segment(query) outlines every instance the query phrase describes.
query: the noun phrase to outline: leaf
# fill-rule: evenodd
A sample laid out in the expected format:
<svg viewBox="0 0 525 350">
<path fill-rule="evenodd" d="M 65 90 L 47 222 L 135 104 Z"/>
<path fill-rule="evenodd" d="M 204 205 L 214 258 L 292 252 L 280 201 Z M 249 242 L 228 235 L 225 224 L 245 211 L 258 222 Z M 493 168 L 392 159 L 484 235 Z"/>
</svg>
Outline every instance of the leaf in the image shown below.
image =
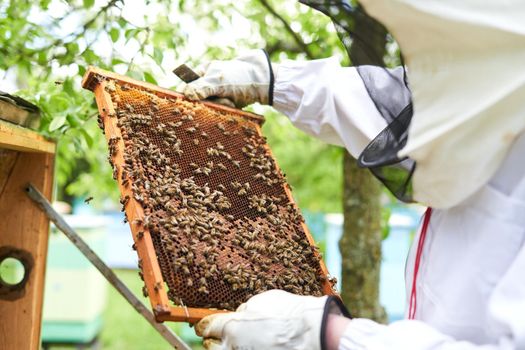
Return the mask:
<svg viewBox="0 0 525 350">
<path fill-rule="evenodd" d="M 158 48 L 154 48 L 154 53 L 153 57 L 155 61 L 158 65 L 161 65 L 164 55 L 162 50 Z"/>
<path fill-rule="evenodd" d="M 98 60 L 99 62 L 99 56 L 91 49 L 86 49 L 82 54 L 82 56 L 88 64 L 93 64 L 97 63 Z"/>
<path fill-rule="evenodd" d="M 71 43 L 67 43 L 65 46 L 68 54 L 72 55 L 72 56 L 77 54 L 79 51 L 79 47 L 78 43 L 74 42 L 69 42 Z"/>
<path fill-rule="evenodd" d="M 116 28 L 112 28 L 109 33 L 110 36 L 113 43 L 114 43 L 118 41 L 120 35 L 120 31 Z"/>
<path fill-rule="evenodd" d="M 144 78 L 144 77 L 143 73 L 137 71 L 131 70 L 127 72 L 127 76 L 128 75 L 134 79 L 137 80 L 143 80 Z"/>
<path fill-rule="evenodd" d="M 148 72 L 144 72 L 144 77 L 147 82 L 157 85 L 158 84 L 156 80 L 151 73 Z"/>
<path fill-rule="evenodd" d="M 66 118 L 67 121 L 71 127 L 72 128 L 76 128 L 82 125 L 80 121 L 76 116 L 72 114 L 68 114 Z M 81 128 L 79 129 L 83 131 L 85 129 L 83 129 Z"/>
<path fill-rule="evenodd" d="M 63 126 L 66 120 L 66 116 L 64 115 L 60 115 L 62 116 L 56 116 L 51 122 L 49 126 L 49 131 L 54 131 L 58 129 L 62 126 Z"/>
<path fill-rule="evenodd" d="M 125 35 L 126 41 L 129 41 L 132 37 L 136 36 L 139 31 L 140 30 L 132 28 L 125 31 Z"/>
<path fill-rule="evenodd" d="M 81 134 L 83 135 L 84 139 L 86 142 L 89 148 L 92 148 L 93 146 L 93 139 L 85 129 L 80 129 Z"/>
<path fill-rule="evenodd" d="M 86 68 L 84 66 L 78 65 L 78 71 L 80 76 L 83 76 L 85 74 L 86 70 Z"/>
<path fill-rule="evenodd" d="M 111 60 L 111 64 L 114 66 L 120 64 L 125 64 L 128 63 L 123 60 L 119 58 L 114 58 Z"/>
<path fill-rule="evenodd" d="M 118 19 L 118 23 L 121 28 L 124 28 L 126 26 L 127 22 L 123 17 L 121 17 Z"/>
<path fill-rule="evenodd" d="M 47 55 L 48 51 L 40 51 L 38 54 L 38 58 L 37 60 L 40 65 L 45 65 L 48 61 Z"/>
<path fill-rule="evenodd" d="M 50 0 L 41 0 L 40 3 L 40 7 L 41 5 L 42 9 L 47 10 L 50 2 L 52 1 Z"/>
<path fill-rule="evenodd" d="M 70 102 L 67 98 L 64 93 L 60 94 L 54 95 L 49 99 L 48 105 L 48 109 L 50 113 L 57 112 L 63 112 L 67 110 L 69 108 Z"/>
<path fill-rule="evenodd" d="M 64 93 L 65 92 L 70 95 L 73 95 L 74 93 L 74 91 L 73 80 L 69 78 L 65 80 L 62 86 L 63 86 Z"/>
<path fill-rule="evenodd" d="M 83 7 L 86 8 L 91 8 L 94 4 L 95 0 L 83 0 Z"/>
</svg>

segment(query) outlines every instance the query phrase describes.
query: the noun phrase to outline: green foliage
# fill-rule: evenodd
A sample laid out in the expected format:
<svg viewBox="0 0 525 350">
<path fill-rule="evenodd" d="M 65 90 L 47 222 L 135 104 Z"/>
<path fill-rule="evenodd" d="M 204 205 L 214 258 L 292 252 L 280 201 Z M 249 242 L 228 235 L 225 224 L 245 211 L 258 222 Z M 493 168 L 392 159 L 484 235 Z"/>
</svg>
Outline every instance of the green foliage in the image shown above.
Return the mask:
<svg viewBox="0 0 525 350">
<path fill-rule="evenodd" d="M 315 58 L 337 55 L 346 57 L 333 28 L 326 17 L 297 3 L 262 0 L 238 1 L 226 0 L 212 1 L 148 1 L 139 16 L 130 14 L 135 3 L 112 0 L 100 3 L 93 0 L 77 0 L 65 2 L 57 0 L 25 1 L 12 0 L 0 4 L 0 71 L 15 77 L 20 90 L 19 94 L 37 104 L 43 110 L 40 132 L 44 135 L 58 140 L 57 175 L 58 199 L 71 200 L 73 196 L 93 196 L 95 205 L 108 197 L 115 199 L 119 196 L 107 160 L 107 147 L 96 122 L 97 111 L 92 93 L 80 89 L 80 81 L 88 66 L 92 65 L 121 73 L 156 84 L 171 74 L 170 57 L 196 65 L 206 60 L 231 58 L 243 49 L 265 47 L 270 53 L 273 60 Z M 264 129 L 281 166 L 295 191 L 295 195 L 302 206 L 311 210 L 340 211 L 341 195 L 341 150 L 321 143 L 293 128 L 283 116 L 268 108 L 265 113 L 268 120 Z"/>
<path fill-rule="evenodd" d="M 285 173 L 293 191 L 294 196 L 301 207 L 314 211 L 335 212 L 340 211 L 341 195 L 343 149 L 328 145 L 306 134 L 294 127 L 286 117 L 269 109 L 265 114 L 268 120 L 263 127 L 264 134 L 268 136 L 268 141 L 279 164 Z"/>
</svg>

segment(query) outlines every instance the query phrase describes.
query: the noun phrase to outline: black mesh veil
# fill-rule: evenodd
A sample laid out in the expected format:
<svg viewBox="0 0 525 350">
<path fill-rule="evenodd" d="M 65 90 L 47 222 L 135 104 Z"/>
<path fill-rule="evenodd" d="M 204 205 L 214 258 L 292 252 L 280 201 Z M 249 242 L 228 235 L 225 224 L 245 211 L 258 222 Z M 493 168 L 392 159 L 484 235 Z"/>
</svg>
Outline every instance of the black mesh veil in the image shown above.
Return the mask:
<svg viewBox="0 0 525 350">
<path fill-rule="evenodd" d="M 408 136 L 408 129 L 413 113 L 410 90 L 407 83 L 405 70 L 403 66 L 394 69 L 390 69 L 379 66 L 362 65 L 356 67 L 370 97 L 388 125 L 364 150 L 358 158 L 358 164 L 369 169 L 398 199 L 407 202 L 412 201 L 412 192 L 411 179 L 416 165 L 414 161 L 408 158 L 400 159 L 397 154 L 406 144 Z M 376 53 L 370 46 L 370 41 L 377 42 L 384 39 L 385 34 L 384 27 L 366 13 L 362 7 L 353 5 L 346 0 L 300 0 L 300 2 L 317 10 L 330 17 L 348 54 L 352 57 L 352 42 L 358 40 L 360 47 L 372 62 L 383 62 L 383 57 L 373 57 Z M 360 35 L 354 28 L 357 22 L 369 30 L 365 36 Z"/>
</svg>

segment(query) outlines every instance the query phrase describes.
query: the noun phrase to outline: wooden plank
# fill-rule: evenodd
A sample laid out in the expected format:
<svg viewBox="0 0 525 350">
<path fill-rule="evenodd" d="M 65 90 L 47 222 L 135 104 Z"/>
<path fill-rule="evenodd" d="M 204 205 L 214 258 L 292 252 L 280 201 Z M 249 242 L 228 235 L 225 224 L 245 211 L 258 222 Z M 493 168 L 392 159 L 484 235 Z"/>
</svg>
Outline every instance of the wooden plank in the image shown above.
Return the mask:
<svg viewBox="0 0 525 350">
<path fill-rule="evenodd" d="M 39 113 L 38 107 L 23 99 L 0 91 L 0 119 L 8 121 L 12 123 L 26 127 L 38 127 Z"/>
<path fill-rule="evenodd" d="M 26 152 L 34 152 L 55 153 L 56 148 L 56 144 L 34 131 L 0 120 L 0 148 L 8 149 Z"/>
<path fill-rule="evenodd" d="M 212 309 L 184 307 L 177 307 L 171 306 L 169 314 L 159 315 L 157 318 L 158 321 L 164 321 L 187 322 L 193 324 L 197 323 L 203 318 L 210 315 L 218 313 L 226 313 L 231 311 L 226 310 Z"/>
<path fill-rule="evenodd" d="M 19 152 L 13 150 L 1 149 L 0 147 L 0 196 L 2 194 L 10 174 L 12 171 L 16 160 L 18 156 Z"/>
<path fill-rule="evenodd" d="M 49 222 L 47 218 L 40 210 L 25 194 L 24 188 L 30 181 L 49 199 L 52 193 L 53 167 L 54 154 L 48 153 L 19 153 L 12 170 L 9 174 L 0 198 L 0 216 L 2 220 L 0 231 L 0 248 L 12 247 L 27 252 L 32 258 L 33 264 L 22 296 L 15 300 L 7 300 L 5 295 L 0 295 L 0 349 L 35 350 L 40 348 L 40 338 L 45 268 L 46 262 L 49 226 Z"/>
<path fill-rule="evenodd" d="M 156 85 L 149 83 L 132 79 L 132 78 L 108 71 L 103 70 L 95 67 L 89 67 L 82 80 L 82 87 L 91 91 L 94 91 L 100 80 L 106 78 L 112 79 L 121 83 L 126 84 L 146 90 L 151 93 L 153 93 L 160 97 L 177 98 L 183 97 L 183 95 L 175 91 L 160 87 Z M 254 120 L 261 125 L 265 120 L 263 116 L 248 112 L 226 106 L 208 101 L 200 101 L 205 105 L 209 106 L 215 109 L 221 110 L 230 113 L 234 113 Z"/>
</svg>

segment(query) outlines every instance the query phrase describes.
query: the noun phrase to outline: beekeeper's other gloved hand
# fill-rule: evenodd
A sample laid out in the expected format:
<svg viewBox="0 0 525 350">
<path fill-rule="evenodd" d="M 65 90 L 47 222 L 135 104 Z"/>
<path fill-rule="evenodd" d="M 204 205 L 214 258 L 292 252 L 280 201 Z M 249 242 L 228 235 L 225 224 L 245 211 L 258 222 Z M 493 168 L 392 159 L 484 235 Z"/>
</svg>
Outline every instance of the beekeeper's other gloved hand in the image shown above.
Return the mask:
<svg viewBox="0 0 525 350">
<path fill-rule="evenodd" d="M 251 350 L 282 350 L 286 349 L 303 350 L 320 350 L 326 348 L 324 337 L 327 319 L 329 314 L 339 314 L 349 317 L 348 313 L 338 298 L 331 296 L 317 297 L 296 295 L 280 290 L 271 290 L 252 297 L 249 301 L 239 306 L 236 312 L 212 315 L 204 318 L 195 327 L 196 333 L 204 338 L 204 347 L 209 350 L 232 350 L 236 349 Z"/>
<path fill-rule="evenodd" d="M 184 86 L 182 93 L 191 99 L 198 100 L 213 97 L 225 98 L 231 100 L 237 107 L 241 108 L 247 105 L 257 102 L 271 105 L 273 97 L 273 70 L 267 54 L 264 50 L 252 50 L 232 60 L 224 61 L 215 60 L 205 64 L 197 69 L 197 73 L 202 77 Z"/>
</svg>

